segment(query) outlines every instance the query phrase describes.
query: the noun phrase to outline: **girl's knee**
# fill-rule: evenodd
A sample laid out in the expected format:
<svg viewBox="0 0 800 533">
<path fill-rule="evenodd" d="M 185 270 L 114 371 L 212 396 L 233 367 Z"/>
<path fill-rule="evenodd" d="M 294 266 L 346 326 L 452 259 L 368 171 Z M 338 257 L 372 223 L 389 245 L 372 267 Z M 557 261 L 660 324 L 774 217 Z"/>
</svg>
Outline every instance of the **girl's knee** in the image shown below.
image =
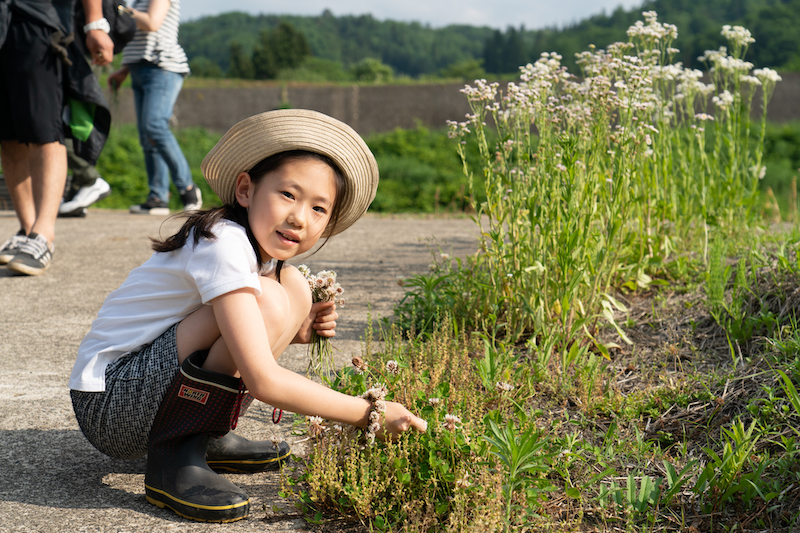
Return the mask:
<svg viewBox="0 0 800 533">
<path fill-rule="evenodd" d="M 307 282 L 301 273 L 294 266 L 285 266 L 281 273 L 281 283 L 270 277 L 261 277 L 262 295 L 257 299 L 266 323 L 273 322 L 282 318 L 286 322 L 284 326 L 292 325 L 309 314 L 311 307 L 311 297 Z"/>
<path fill-rule="evenodd" d="M 291 265 L 286 265 L 281 272 L 281 285 L 283 286 L 292 305 L 301 315 L 306 316 L 310 311 L 312 302 L 311 298 L 311 294 L 307 280 L 297 268 Z"/>
</svg>

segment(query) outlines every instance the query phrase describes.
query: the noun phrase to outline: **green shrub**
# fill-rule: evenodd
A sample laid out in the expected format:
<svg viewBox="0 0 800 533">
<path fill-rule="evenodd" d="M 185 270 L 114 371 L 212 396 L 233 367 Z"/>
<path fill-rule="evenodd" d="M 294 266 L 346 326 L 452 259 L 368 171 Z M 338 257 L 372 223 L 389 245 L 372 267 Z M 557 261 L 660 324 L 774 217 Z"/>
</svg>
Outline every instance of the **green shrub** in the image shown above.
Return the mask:
<svg viewBox="0 0 800 533">
<path fill-rule="evenodd" d="M 461 212 L 468 206 L 468 186 L 454 142 L 449 139 L 445 130 L 432 131 L 422 126 L 409 130 L 398 129 L 387 133 L 373 135 L 365 139 L 375 155 L 381 172 L 381 179 L 376 198 L 371 207 L 371 211 L 389 213 L 408 212 L 431 213 L 440 211 Z M 97 165 L 98 170 L 112 186 L 113 194 L 95 205 L 102 208 L 126 209 L 131 205 L 144 201 L 148 193 L 147 180 L 142 149 L 139 143 L 136 126 L 131 123 L 113 127 Z M 193 179 L 203 192 L 205 206 L 221 205 L 219 200 L 207 185 L 200 170 L 201 161 L 221 136 L 202 128 L 176 129 L 175 134 L 191 167 Z M 172 185 L 171 207 L 178 210 L 181 206 L 177 192 Z"/>
<path fill-rule="evenodd" d="M 143 202 L 149 193 L 143 153 L 138 137 L 137 127 L 133 124 L 123 124 L 112 128 L 107 142 L 101 154 L 96 166 L 101 175 L 112 186 L 112 194 L 107 198 L 98 202 L 95 207 L 117 209 L 126 209 L 131 205 Z M 205 206 L 220 205 L 220 201 L 208 186 L 201 174 L 200 167 L 203 158 L 214 145 L 220 136 L 209 132 L 203 128 L 188 128 L 175 131 L 177 138 L 189 163 L 194 181 L 201 189 Z M 172 195 L 170 201 L 171 208 L 176 210 L 182 207 L 175 185 L 171 185 Z"/>
</svg>

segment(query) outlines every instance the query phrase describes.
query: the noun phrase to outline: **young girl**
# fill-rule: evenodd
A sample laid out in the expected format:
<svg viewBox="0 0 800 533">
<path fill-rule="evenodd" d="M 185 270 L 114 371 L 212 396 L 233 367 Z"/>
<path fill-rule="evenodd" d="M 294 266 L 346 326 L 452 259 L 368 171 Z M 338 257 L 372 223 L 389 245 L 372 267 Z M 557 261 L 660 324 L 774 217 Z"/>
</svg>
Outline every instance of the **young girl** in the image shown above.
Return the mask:
<svg viewBox="0 0 800 533">
<path fill-rule="evenodd" d="M 134 458 L 147 454 L 145 489 L 147 501 L 198 521 L 230 522 L 248 516 L 249 496 L 211 468 L 250 473 L 275 468 L 289 454 L 287 443 L 254 442 L 229 432 L 253 397 L 278 408 L 359 426 L 388 439 L 412 427 L 424 432 L 426 423 L 399 404 L 343 395 L 278 365 L 276 359 L 290 343 L 309 343 L 313 329 L 321 336 L 332 337 L 338 316 L 332 303 L 312 303 L 307 280 L 285 261 L 311 249 L 322 238 L 338 234 L 358 220 L 373 200 L 378 182 L 378 167 L 366 144 L 351 127 L 320 113 L 306 110 L 277 110 L 253 116 L 233 126 L 204 159 L 201 170 L 225 206 L 186 214 L 186 221 L 176 235 L 153 243 L 155 253 L 107 297 L 82 344 L 69 382 L 75 413 L 83 433 L 97 449 L 113 457 Z"/>
</svg>

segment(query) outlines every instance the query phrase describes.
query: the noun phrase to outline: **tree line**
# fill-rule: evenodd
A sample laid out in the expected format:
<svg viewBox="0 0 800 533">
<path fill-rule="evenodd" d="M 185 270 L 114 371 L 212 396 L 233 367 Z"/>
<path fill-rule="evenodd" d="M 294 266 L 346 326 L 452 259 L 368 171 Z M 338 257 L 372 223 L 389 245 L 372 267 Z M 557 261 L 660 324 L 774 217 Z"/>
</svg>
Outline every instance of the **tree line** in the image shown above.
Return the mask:
<svg viewBox="0 0 800 533">
<path fill-rule="evenodd" d="M 235 12 L 183 22 L 180 31 L 180 40 L 189 57 L 193 73 L 198 76 L 255 79 L 297 79 L 311 81 L 386 81 L 396 76 L 419 79 L 440 77 L 470 80 L 483 76 L 515 74 L 519 66 L 534 61 L 544 52 L 558 52 L 572 72 L 578 72 L 573 57 L 593 45 L 602 48 L 614 42 L 627 40 L 626 30 L 648 10 L 657 11 L 660 21 L 677 25 L 680 34 L 674 44 L 680 51 L 677 60 L 690 67 L 701 68 L 698 58 L 706 50 L 717 49 L 726 43 L 719 33 L 723 24 L 742 25 L 750 30 L 756 41 L 750 48 L 746 59 L 758 66 L 787 70 L 800 70 L 800 33 L 795 30 L 800 18 L 800 0 L 647 0 L 640 7 L 626 10 L 621 7 L 561 28 L 527 29 L 523 26 L 500 29 L 460 25 L 437 28 L 415 22 L 380 21 L 369 15 L 336 17 L 328 9 L 318 16 L 251 15 Z"/>
</svg>

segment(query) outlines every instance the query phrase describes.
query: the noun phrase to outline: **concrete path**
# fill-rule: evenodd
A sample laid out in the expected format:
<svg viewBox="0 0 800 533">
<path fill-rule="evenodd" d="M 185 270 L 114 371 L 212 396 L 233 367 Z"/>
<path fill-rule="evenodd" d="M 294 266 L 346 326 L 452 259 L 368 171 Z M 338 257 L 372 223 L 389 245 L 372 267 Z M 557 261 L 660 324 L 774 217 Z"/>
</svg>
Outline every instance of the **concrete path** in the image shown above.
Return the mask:
<svg viewBox="0 0 800 533">
<path fill-rule="evenodd" d="M 0 266 L 0 509 L 0 532 L 95 532 L 194 531 L 267 532 L 307 530 L 305 522 L 294 514 L 293 506 L 279 498 L 280 478 L 279 474 L 231 475 L 230 479 L 246 490 L 251 498 L 251 514 L 247 520 L 225 525 L 193 523 L 145 502 L 143 484 L 145 460 L 125 461 L 108 458 L 90 446 L 79 430 L 72 411 L 67 383 L 77 350 L 105 296 L 122 282 L 129 271 L 150 256 L 148 237 L 175 229 L 175 221 L 114 211 L 90 210 L 87 219 L 58 219 L 55 257 L 51 268 L 40 277 L 17 276 Z M 368 215 L 350 229 L 333 239 L 316 254 L 302 260 L 313 270 L 336 269 L 347 299 L 334 342 L 340 364 L 359 354 L 369 308 L 373 318 L 392 315 L 392 305 L 404 294 L 396 279 L 428 270 L 432 247 L 459 257 L 475 251 L 476 226 L 469 218 L 387 217 Z M 267 438 L 276 435 L 292 444 L 304 436 L 292 434 L 292 417 L 287 415 L 279 425 L 271 424 L 271 407 L 256 401 L 236 430 L 248 438 Z M 296 346 L 281 358 L 282 365 L 302 373 L 307 366 L 306 347 Z M 0 243 L 19 229 L 13 212 L 0 212 Z M 275 514 L 273 506 L 284 509 Z"/>
</svg>

